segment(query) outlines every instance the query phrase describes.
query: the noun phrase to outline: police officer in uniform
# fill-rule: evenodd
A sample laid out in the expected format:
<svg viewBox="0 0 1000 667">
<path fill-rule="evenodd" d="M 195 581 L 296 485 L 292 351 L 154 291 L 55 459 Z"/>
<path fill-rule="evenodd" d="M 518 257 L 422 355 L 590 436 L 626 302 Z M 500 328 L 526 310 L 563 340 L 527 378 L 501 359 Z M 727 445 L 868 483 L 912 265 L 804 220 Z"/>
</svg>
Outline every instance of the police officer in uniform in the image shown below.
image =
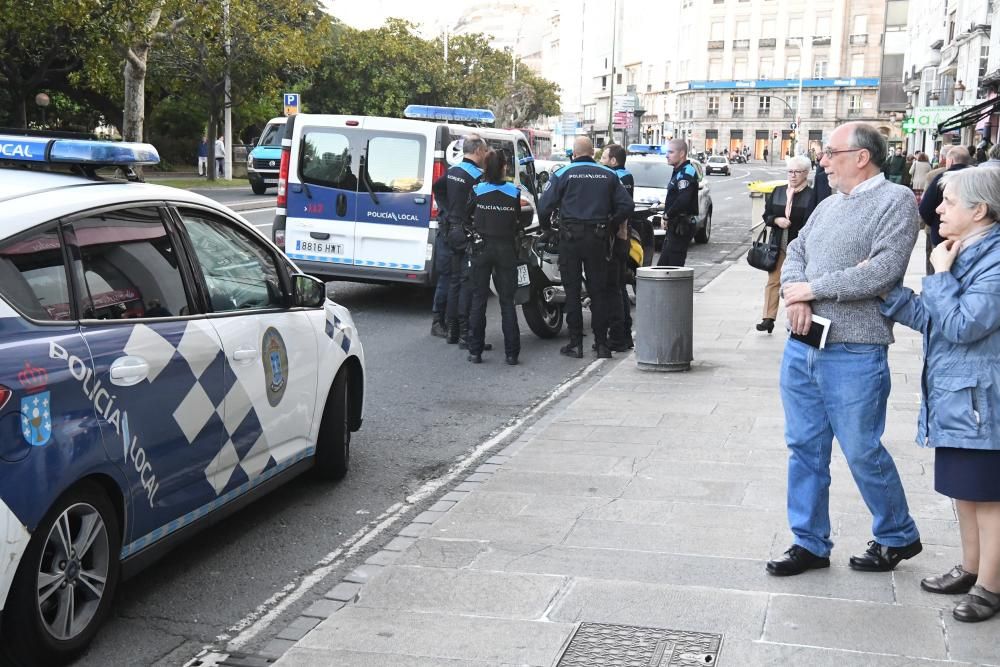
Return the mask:
<svg viewBox="0 0 1000 667">
<path fill-rule="evenodd" d="M 583 334 L 581 292 L 584 272 L 591 301 L 592 324 L 598 358 L 610 358 L 611 352 L 607 344 L 608 321 L 607 284 L 609 238 L 620 224 L 628 219 L 634 208 L 632 200 L 614 171 L 594 161 L 594 146 L 588 137 L 577 137 L 574 143 L 572 162 L 554 173 L 550 185 L 539 201 L 538 218 L 543 229 L 550 230 L 553 213 L 559 209 L 559 265 L 566 296 L 566 315 L 571 341 L 560 350 L 563 355 L 583 358 L 582 340 Z"/>
<path fill-rule="evenodd" d="M 658 264 L 660 266 L 684 266 L 688 249 L 695 232 L 698 209 L 698 178 L 696 169 L 687 158 L 688 148 L 686 141 L 675 139 L 669 142 L 667 153 L 668 162 L 673 166 L 673 172 L 667 190 L 662 223 L 666 231 L 666 235 Z"/>
<path fill-rule="evenodd" d="M 628 253 L 630 245 L 629 222 L 624 222 L 615 229 L 613 234 L 608 276 L 609 338 L 609 348 L 613 351 L 624 352 L 633 347 L 631 335 L 631 310 L 626 288 L 627 282 Z M 613 169 L 631 198 L 634 194 L 634 177 L 625 167 L 627 153 L 624 147 L 618 144 L 608 144 L 602 151 L 601 164 Z"/>
<path fill-rule="evenodd" d="M 486 323 L 486 305 L 490 290 L 489 283 L 493 275 L 501 312 L 506 361 L 510 365 L 517 365 L 520 348 L 520 336 L 515 305 L 517 253 L 516 240 L 520 230 L 521 194 L 519 188 L 506 180 L 508 162 L 504 151 L 492 151 L 486 156 L 483 180 L 473 188 L 469 216 L 473 222 L 474 233 L 470 243 L 472 258 L 472 299 L 469 318 L 468 361 L 479 364 L 482 360 Z"/>
<path fill-rule="evenodd" d="M 452 167 L 433 184 L 433 192 L 440 208 L 444 209 L 444 228 L 437 231 L 445 237 L 451 254 L 450 277 L 445 314 L 447 330 L 447 342 L 453 344 L 465 341 L 468 324 L 468 316 L 471 294 L 469 287 L 470 263 L 467 255 L 468 237 L 471 233 L 471 221 L 468 217 L 468 203 L 471 197 L 472 189 L 482 176 L 482 166 L 488 151 L 487 143 L 478 135 L 469 133 L 462 142 L 464 158 L 460 163 Z"/>
</svg>

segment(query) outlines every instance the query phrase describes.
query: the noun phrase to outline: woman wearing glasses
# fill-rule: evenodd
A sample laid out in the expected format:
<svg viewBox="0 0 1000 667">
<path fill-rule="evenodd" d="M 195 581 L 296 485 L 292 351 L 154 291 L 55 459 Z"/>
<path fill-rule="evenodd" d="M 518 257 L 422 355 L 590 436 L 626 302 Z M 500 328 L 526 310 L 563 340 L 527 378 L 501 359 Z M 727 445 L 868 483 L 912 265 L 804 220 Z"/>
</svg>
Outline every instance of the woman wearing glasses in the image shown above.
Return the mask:
<svg viewBox="0 0 1000 667">
<path fill-rule="evenodd" d="M 815 205 L 812 191 L 808 184 L 808 177 L 811 167 L 811 161 L 806 157 L 801 155 L 787 159 L 788 186 L 778 186 L 766 197 L 763 218 L 764 224 L 772 229 L 771 234 L 781 234 L 778 260 L 774 269 L 768 273 L 768 279 L 765 289 L 765 302 L 762 320 L 756 326 L 756 330 L 770 334 L 773 330 L 778 308 L 781 271 L 788 243 L 796 238 L 800 229 L 804 226 Z"/>
</svg>

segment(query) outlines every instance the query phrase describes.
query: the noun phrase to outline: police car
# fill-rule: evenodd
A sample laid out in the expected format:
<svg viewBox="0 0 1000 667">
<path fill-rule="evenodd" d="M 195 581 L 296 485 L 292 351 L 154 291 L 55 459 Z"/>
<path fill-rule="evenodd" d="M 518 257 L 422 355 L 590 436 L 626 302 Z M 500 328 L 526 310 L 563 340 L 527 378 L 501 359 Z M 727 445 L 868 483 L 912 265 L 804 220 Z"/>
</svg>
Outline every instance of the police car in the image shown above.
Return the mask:
<svg viewBox="0 0 1000 667">
<path fill-rule="evenodd" d="M 335 115 L 296 114 L 287 120 L 280 168 L 276 215 L 273 227 L 273 240 L 308 273 L 328 279 L 338 278 L 372 282 L 434 283 L 434 245 L 439 211 L 432 195 L 432 185 L 452 165 L 462 162 L 462 138 L 471 133 L 479 134 L 491 148 L 505 151 L 509 158 L 508 173 L 521 191 L 522 216 L 526 226 L 533 224 L 536 181 L 532 154 L 526 138 L 520 131 L 491 128 L 495 116 L 488 110 L 412 105 L 404 111 L 405 118 Z"/>
<path fill-rule="evenodd" d="M 277 117 L 268 122 L 256 145 L 249 153 L 247 159 L 247 172 L 252 191 L 256 194 L 265 194 L 267 189 L 277 185 L 281 155 L 281 140 L 284 134 L 284 129 L 287 118 Z"/>
<path fill-rule="evenodd" d="M 152 145 L 0 135 L 0 537 L 0 652 L 17 664 L 44 665 L 65 661 L 84 648 L 107 615 L 119 581 L 196 532 L 308 468 L 334 480 L 347 473 L 351 432 L 361 428 L 365 356 L 349 311 L 326 299 L 324 283 L 301 273 L 290 260 L 241 218 L 207 198 L 179 189 L 102 178 L 102 168 L 157 163 L 158 157 Z"/>
</svg>

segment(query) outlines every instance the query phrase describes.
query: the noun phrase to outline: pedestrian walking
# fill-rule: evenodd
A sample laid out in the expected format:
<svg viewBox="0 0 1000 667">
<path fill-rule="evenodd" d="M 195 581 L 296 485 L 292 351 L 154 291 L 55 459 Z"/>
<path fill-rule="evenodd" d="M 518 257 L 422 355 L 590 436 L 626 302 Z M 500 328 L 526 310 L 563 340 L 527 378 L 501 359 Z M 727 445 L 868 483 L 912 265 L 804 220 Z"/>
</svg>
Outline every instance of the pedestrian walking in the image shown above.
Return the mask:
<svg viewBox="0 0 1000 667">
<path fill-rule="evenodd" d="M 906 160 L 902 153 L 901 149 L 897 148 L 892 156 L 889 157 L 885 163 L 885 172 L 888 179 L 892 182 L 897 184 L 901 183 L 906 166 Z"/>
<path fill-rule="evenodd" d="M 609 314 L 608 320 L 609 326 L 608 340 L 610 350 L 618 352 L 625 352 L 634 347 L 632 336 L 631 304 L 627 293 L 628 275 L 628 258 L 630 246 L 629 221 L 625 221 L 614 229 L 610 238 L 608 282 L 607 281 Z M 634 177 L 625 167 L 627 156 L 625 148 L 617 144 L 610 144 L 604 147 L 600 162 L 615 172 L 629 196 L 632 197 L 634 192 Z"/>
<path fill-rule="evenodd" d="M 848 123 L 833 130 L 821 160 L 837 193 L 822 202 L 788 248 L 780 280 L 791 330 L 795 335 L 809 334 L 814 313 L 831 321 L 825 346 L 821 350 L 793 337 L 786 344 L 780 372 L 780 389 L 785 417 L 785 434 L 789 452 L 787 497 L 788 519 L 795 540 L 783 556 L 768 562 L 765 569 L 772 575 L 796 575 L 811 569 L 829 567 L 832 547 L 829 510 L 830 464 L 833 438 L 838 440 L 859 491 L 873 517 L 873 537 L 864 553 L 849 558 L 850 568 L 863 571 L 888 571 L 922 551 L 917 527 L 908 510 L 906 496 L 893 459 L 882 443 L 889 392 L 888 345 L 893 342 L 891 322 L 880 313 L 878 296 L 902 280 L 918 232 L 916 206 L 911 191 L 886 180 L 879 170 L 888 153 L 885 140 L 875 128 L 863 123 Z"/>
<path fill-rule="evenodd" d="M 591 317 L 598 358 L 611 358 L 611 352 L 607 344 L 608 316 L 606 292 L 608 266 L 607 251 L 610 234 L 634 212 L 633 201 L 614 172 L 595 161 L 593 144 L 588 137 L 578 136 L 574 142 L 573 161 L 553 174 L 551 186 L 543 194 L 539 202 L 539 223 L 544 230 L 550 229 L 554 212 L 559 210 L 559 265 L 566 297 L 565 308 L 570 340 L 559 352 L 564 355 L 583 358 L 582 338 L 583 334 L 581 295 L 585 271 L 587 289 L 591 302 Z"/>
<path fill-rule="evenodd" d="M 517 236 L 521 230 L 520 215 L 520 188 L 507 181 L 507 160 L 504 152 L 493 150 L 486 155 L 482 181 L 474 186 L 467 217 L 472 220 L 474 234 L 470 246 L 472 266 L 472 293 L 468 345 L 468 361 L 481 364 L 484 347 L 486 320 L 486 306 L 490 291 L 490 278 L 493 277 L 500 308 L 506 363 L 513 366 L 519 364 L 520 338 L 514 295 L 517 285 Z"/>
<path fill-rule="evenodd" d="M 922 152 L 918 152 L 914 161 L 910 168 L 911 184 L 911 188 L 919 199 L 927 185 L 927 177 L 931 170 L 930 162 L 926 153 Z"/>
<path fill-rule="evenodd" d="M 218 177 L 221 178 L 225 176 L 224 170 L 225 158 L 225 145 L 222 138 L 217 138 L 215 145 L 215 152 L 216 172 Z"/>
<path fill-rule="evenodd" d="M 208 172 L 207 167 L 208 148 L 207 137 L 203 135 L 199 144 L 198 151 L 198 172 L 199 176 L 206 176 Z"/>
<path fill-rule="evenodd" d="M 757 331 L 772 333 L 778 310 L 781 270 L 785 257 L 787 245 L 797 237 L 799 232 L 806 223 L 815 206 L 813 193 L 808 184 L 808 177 L 811 166 L 810 160 L 804 156 L 797 156 L 787 160 L 788 184 L 776 187 L 771 193 L 766 194 L 763 218 L 764 224 L 771 229 L 771 241 L 777 236 L 780 248 L 775 268 L 768 273 L 768 280 L 765 287 L 765 300 L 762 320 L 756 326 Z"/>
<path fill-rule="evenodd" d="M 901 184 L 912 189 L 912 177 L 911 173 L 912 167 L 915 161 L 915 156 L 912 154 L 906 154 L 905 160 L 904 171 L 903 169 Z"/>
<path fill-rule="evenodd" d="M 769 150 L 766 146 L 763 150 L 763 159 L 766 163 L 769 159 Z"/>
<path fill-rule="evenodd" d="M 886 295 L 880 311 L 891 319 L 923 333 L 924 361 L 921 408 L 917 428 L 917 444 L 935 449 L 935 491 L 955 500 L 962 548 L 962 562 L 944 574 L 923 579 L 920 586 L 931 593 L 964 594 L 952 611 L 958 621 L 973 622 L 985 620 L 1000 612 L 1000 426 L 995 408 L 1000 404 L 1000 230 L 1000 177 L 990 170 L 972 169 L 947 173 L 940 179 L 944 186 L 939 231 L 944 240 L 930 255 L 936 272 L 924 278 L 920 296 L 900 285 Z"/>
<path fill-rule="evenodd" d="M 932 249 L 942 241 L 938 231 L 940 220 L 937 210 L 943 199 L 943 195 L 940 181 L 943 173 L 954 172 L 971 167 L 972 160 L 967 148 L 960 146 L 949 146 L 947 151 L 942 150 L 945 162 L 945 170 L 936 175 L 929 182 L 921 198 L 919 209 L 920 216 L 926 225 L 927 234 L 925 250 L 927 259 L 926 271 L 927 275 L 933 274 L 934 269 L 929 259 Z"/>
<path fill-rule="evenodd" d="M 470 280 L 471 270 L 471 259 L 468 255 L 468 239 L 473 228 L 467 204 L 472 196 L 472 188 L 481 180 L 483 163 L 489 150 L 486 143 L 479 135 L 469 134 L 462 140 L 463 160 L 450 168 L 435 185 L 434 190 L 439 205 L 444 207 L 446 224 L 444 229 L 438 231 L 445 236 L 451 256 L 445 318 L 448 331 L 447 343 L 458 344 L 460 349 L 467 349 L 468 321 L 471 298 Z"/>
<path fill-rule="evenodd" d="M 667 187 L 661 226 L 667 231 L 657 266 L 684 266 L 688 249 L 696 230 L 696 217 L 699 213 L 698 204 L 698 195 L 699 185 L 697 171 L 687 158 L 688 148 L 686 141 L 675 139 L 669 142 L 667 150 L 667 159 L 673 168 L 673 172 Z"/>
</svg>

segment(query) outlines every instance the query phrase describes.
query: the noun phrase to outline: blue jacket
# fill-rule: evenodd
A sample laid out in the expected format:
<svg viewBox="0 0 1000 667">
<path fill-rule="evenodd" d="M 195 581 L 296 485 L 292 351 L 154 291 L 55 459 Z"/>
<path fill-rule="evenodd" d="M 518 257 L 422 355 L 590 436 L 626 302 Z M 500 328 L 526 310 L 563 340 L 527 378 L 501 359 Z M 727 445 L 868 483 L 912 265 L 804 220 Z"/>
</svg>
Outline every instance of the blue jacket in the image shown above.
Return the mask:
<svg viewBox="0 0 1000 667">
<path fill-rule="evenodd" d="M 950 272 L 936 273 L 924 278 L 922 294 L 918 295 L 908 288 L 898 286 L 890 292 L 881 307 L 882 313 L 896 321 L 923 333 L 924 361 L 921 404 L 917 440 L 921 446 L 1000 450 L 1000 330 L 1000 224 L 984 238 L 958 255 Z"/>
</svg>

